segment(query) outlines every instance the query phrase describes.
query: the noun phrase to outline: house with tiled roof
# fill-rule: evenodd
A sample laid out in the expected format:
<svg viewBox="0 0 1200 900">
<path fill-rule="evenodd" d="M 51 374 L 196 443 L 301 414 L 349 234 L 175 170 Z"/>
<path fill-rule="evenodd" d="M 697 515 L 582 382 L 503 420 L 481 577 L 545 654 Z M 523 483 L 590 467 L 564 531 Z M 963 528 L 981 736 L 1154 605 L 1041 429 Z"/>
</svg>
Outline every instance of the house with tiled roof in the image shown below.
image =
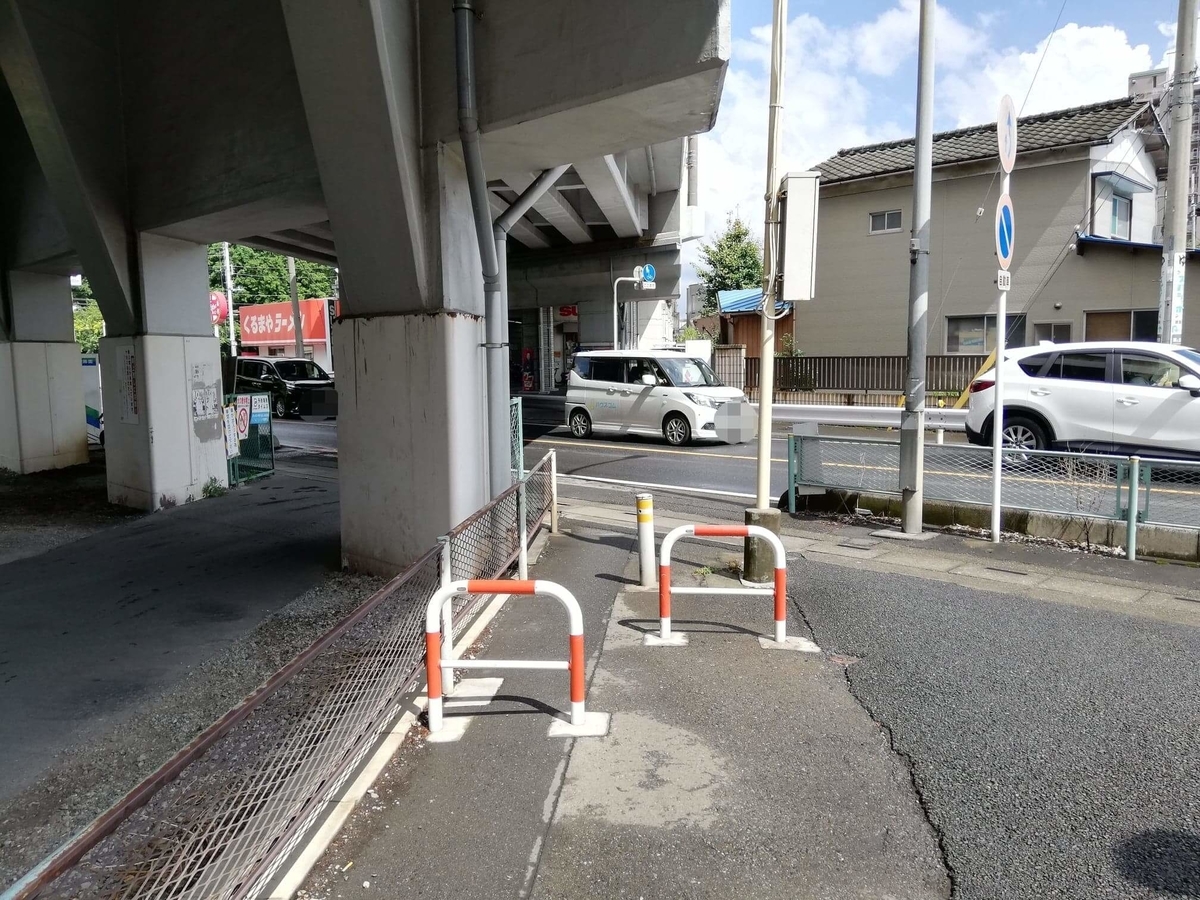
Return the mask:
<svg viewBox="0 0 1200 900">
<path fill-rule="evenodd" d="M 1148 103 L 1138 98 L 1123 99 L 1020 118 L 1017 162 L 1010 180 L 1017 232 L 1006 328 L 1010 347 L 1051 340 L 1156 339 L 1162 208 L 1167 142 Z M 813 355 L 904 355 L 906 348 L 914 141 L 910 139 L 845 149 L 820 163 L 815 299 L 796 309 L 795 339 L 798 349 Z M 980 354 L 994 348 L 997 268 L 993 235 L 995 208 L 1001 189 L 994 123 L 936 134 L 933 143 L 933 178 L 928 325 L 930 354 Z M 1200 344 L 1200 273 L 1189 274 L 1185 342 Z"/>
</svg>

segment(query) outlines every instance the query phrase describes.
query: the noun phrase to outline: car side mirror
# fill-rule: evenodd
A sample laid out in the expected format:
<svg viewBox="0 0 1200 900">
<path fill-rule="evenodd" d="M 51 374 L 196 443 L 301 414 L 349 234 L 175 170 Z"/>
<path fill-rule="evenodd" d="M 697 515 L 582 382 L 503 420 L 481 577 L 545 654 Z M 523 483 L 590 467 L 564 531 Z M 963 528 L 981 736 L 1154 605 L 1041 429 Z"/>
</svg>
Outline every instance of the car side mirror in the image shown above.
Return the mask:
<svg viewBox="0 0 1200 900">
<path fill-rule="evenodd" d="M 649 386 L 653 386 L 657 384 L 657 378 L 651 373 L 646 373 L 641 376 L 641 384 Z M 1198 383 L 1198 387 L 1200 387 L 1200 383 Z M 1200 380 L 1196 381 L 1200 382 Z"/>
<path fill-rule="evenodd" d="M 1179 387 L 1189 391 L 1193 397 L 1200 397 L 1200 377 L 1189 373 L 1181 375 L 1178 382 Z"/>
</svg>

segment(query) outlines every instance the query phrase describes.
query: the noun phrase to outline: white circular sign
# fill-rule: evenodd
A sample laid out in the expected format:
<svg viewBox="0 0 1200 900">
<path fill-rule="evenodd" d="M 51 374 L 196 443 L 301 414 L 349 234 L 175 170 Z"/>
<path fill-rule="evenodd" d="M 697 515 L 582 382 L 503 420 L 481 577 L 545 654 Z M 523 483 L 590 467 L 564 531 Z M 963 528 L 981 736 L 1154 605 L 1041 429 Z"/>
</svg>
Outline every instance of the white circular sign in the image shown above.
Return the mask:
<svg viewBox="0 0 1200 900">
<path fill-rule="evenodd" d="M 717 409 L 714 423 L 717 437 L 728 444 L 739 444 L 748 442 L 754 439 L 757 433 L 758 417 L 757 411 L 747 403 L 739 402 L 727 402 Z"/>
<path fill-rule="evenodd" d="M 996 252 L 1000 267 L 1004 271 L 1008 270 L 1012 261 L 1015 247 L 1015 217 L 1012 200 L 1008 194 L 1003 194 L 998 202 L 996 212 L 995 230 Z"/>
<path fill-rule="evenodd" d="M 1006 174 L 1011 173 L 1014 166 L 1017 152 L 1017 112 L 1011 96 L 1005 94 L 1001 100 L 997 120 L 997 131 L 998 151 L 1002 168 Z"/>
</svg>

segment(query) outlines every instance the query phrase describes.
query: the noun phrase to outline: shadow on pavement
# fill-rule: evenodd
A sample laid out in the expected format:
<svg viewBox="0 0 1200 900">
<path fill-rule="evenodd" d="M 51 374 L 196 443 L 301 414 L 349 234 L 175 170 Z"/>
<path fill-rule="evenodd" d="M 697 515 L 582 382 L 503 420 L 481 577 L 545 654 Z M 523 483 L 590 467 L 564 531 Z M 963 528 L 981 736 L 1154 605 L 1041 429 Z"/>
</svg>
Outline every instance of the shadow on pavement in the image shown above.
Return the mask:
<svg viewBox="0 0 1200 900">
<path fill-rule="evenodd" d="M 1115 845 L 1113 855 L 1117 870 L 1129 881 L 1159 891 L 1183 897 L 1194 898 L 1200 897 L 1200 834 L 1166 829 L 1153 829 L 1136 834 Z"/>
</svg>

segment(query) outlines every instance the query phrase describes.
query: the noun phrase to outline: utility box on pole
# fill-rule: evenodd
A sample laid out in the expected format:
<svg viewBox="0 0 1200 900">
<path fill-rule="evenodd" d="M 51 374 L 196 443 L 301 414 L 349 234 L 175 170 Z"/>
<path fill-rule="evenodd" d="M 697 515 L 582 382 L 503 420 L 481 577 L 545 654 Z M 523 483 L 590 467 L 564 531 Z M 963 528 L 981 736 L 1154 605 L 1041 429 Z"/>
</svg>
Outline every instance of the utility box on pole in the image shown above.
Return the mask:
<svg viewBox="0 0 1200 900">
<path fill-rule="evenodd" d="M 779 269 L 782 273 L 782 289 L 780 301 L 793 304 L 809 302 L 815 298 L 815 265 L 818 225 L 819 171 L 788 173 L 782 180 L 780 190 L 781 204 L 781 231 L 780 244 L 782 252 Z"/>
</svg>

